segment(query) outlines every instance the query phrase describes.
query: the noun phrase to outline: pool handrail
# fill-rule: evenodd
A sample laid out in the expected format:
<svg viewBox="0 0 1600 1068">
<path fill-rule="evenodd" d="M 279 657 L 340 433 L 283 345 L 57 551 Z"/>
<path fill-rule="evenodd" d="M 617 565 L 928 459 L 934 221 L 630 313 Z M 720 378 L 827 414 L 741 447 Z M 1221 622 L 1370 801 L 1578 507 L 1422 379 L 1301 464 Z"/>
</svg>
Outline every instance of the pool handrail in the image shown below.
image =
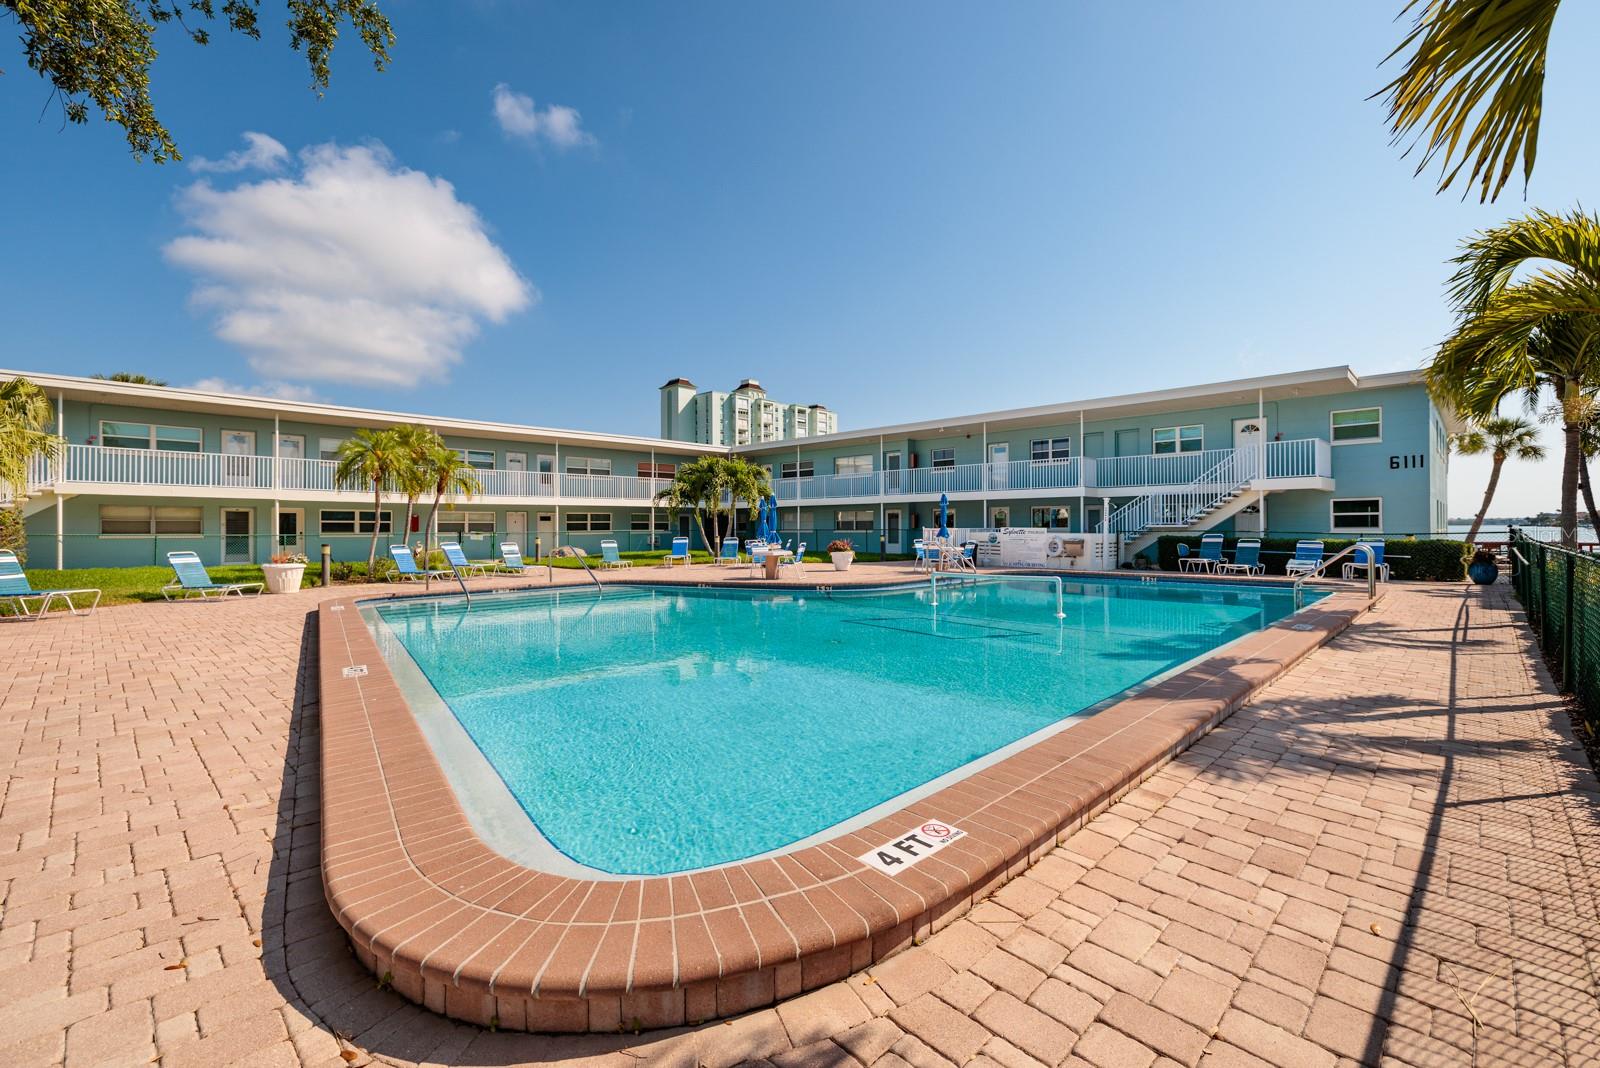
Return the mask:
<svg viewBox="0 0 1600 1068">
<path fill-rule="evenodd" d="M 1361 541 L 1357 541 L 1318 563 L 1314 569 L 1304 572 L 1296 578 L 1293 587 L 1294 604 L 1296 611 L 1304 606 L 1304 583 L 1313 578 L 1324 578 L 1326 569 L 1345 556 L 1353 554 L 1357 550 L 1362 550 L 1366 557 L 1367 582 L 1369 602 L 1376 599 L 1377 570 L 1375 566 L 1375 555 L 1369 543 Z"/>
<path fill-rule="evenodd" d="M 1063 583 L 1060 576 L 1009 574 L 984 575 L 969 573 L 936 572 L 930 573 L 930 588 L 933 607 L 938 608 L 937 593 L 937 582 L 941 577 L 947 580 L 959 579 L 964 582 L 992 582 L 1041 581 L 1053 584 L 1056 592 L 1057 609 L 1056 619 L 1065 619 L 1064 608 Z"/>
</svg>

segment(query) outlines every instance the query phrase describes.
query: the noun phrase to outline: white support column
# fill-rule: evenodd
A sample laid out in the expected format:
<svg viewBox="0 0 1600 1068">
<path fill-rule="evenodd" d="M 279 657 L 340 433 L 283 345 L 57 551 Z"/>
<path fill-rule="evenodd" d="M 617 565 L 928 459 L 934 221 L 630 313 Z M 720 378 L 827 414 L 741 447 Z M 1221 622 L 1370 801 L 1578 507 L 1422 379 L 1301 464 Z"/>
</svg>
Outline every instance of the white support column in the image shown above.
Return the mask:
<svg viewBox="0 0 1600 1068">
<path fill-rule="evenodd" d="M 270 533 L 269 544 L 274 556 L 280 548 L 279 539 L 281 529 L 280 522 L 281 501 L 279 492 L 280 482 L 280 417 L 275 412 L 274 417 L 272 452 L 272 482 L 273 494 L 272 525 Z"/>
<path fill-rule="evenodd" d="M 1260 537 L 1265 538 L 1267 534 L 1265 492 L 1261 485 L 1267 474 L 1265 446 L 1266 442 L 1265 434 L 1266 426 L 1264 415 L 1264 391 L 1258 388 L 1258 465 L 1257 469 L 1258 489 L 1258 521 Z"/>
<path fill-rule="evenodd" d="M 59 491 L 59 486 L 55 501 L 56 521 L 56 570 L 64 570 L 64 514 L 65 498 Z"/>
<path fill-rule="evenodd" d="M 981 425 L 981 463 L 980 470 L 982 495 L 980 518 L 980 526 L 985 527 L 989 525 L 989 511 L 987 494 L 990 484 L 992 473 L 987 441 L 987 424 L 985 420 Z"/>
<path fill-rule="evenodd" d="M 63 494 L 66 458 L 64 412 L 64 392 L 58 392 L 56 433 L 64 442 L 57 447 L 57 455 L 52 466 L 55 486 L 56 536 L 56 570 L 64 570 L 64 516 L 65 498 Z"/>
<path fill-rule="evenodd" d="M 1077 455 L 1079 470 L 1079 480 L 1078 493 L 1079 501 L 1080 525 L 1085 533 L 1093 533 L 1088 530 L 1086 519 L 1086 487 L 1087 459 L 1085 445 L 1085 423 L 1083 410 L 1079 410 L 1079 434 L 1077 446 Z"/>
<path fill-rule="evenodd" d="M 656 507 L 655 502 L 654 483 L 657 475 L 656 454 L 653 446 L 650 451 L 650 472 L 649 487 L 651 491 L 650 499 L 649 524 L 649 531 L 647 537 L 647 547 L 653 550 L 656 546 L 656 532 L 654 524 Z"/>
<path fill-rule="evenodd" d="M 884 438 L 880 434 L 879 449 L 879 462 L 877 466 L 879 490 L 878 497 L 880 507 L 879 548 L 880 563 L 887 554 L 886 532 L 886 493 L 884 465 Z"/>
</svg>

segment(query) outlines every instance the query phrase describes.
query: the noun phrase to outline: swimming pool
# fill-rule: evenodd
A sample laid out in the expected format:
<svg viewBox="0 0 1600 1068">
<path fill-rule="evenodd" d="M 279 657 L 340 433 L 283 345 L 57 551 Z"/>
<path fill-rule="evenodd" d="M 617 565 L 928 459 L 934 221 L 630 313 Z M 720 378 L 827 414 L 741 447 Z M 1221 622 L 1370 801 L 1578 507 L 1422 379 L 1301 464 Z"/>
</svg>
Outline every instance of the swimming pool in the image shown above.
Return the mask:
<svg viewBox="0 0 1600 1068">
<path fill-rule="evenodd" d="M 1070 725 L 1073 716 L 1291 613 L 1294 599 L 1287 587 L 1111 580 L 1067 582 L 1059 620 L 1054 589 L 1038 583 L 941 587 L 935 607 L 926 586 L 840 591 L 610 586 L 603 592 L 538 591 L 490 598 L 408 600 L 365 607 L 362 613 L 480 832 L 517 860 L 516 838 L 540 838 L 578 869 L 613 875 L 658 875 L 730 863 L 806 842 L 929 791 L 958 772 Z M 518 827 L 497 802 L 508 797 L 528 822 Z"/>
</svg>

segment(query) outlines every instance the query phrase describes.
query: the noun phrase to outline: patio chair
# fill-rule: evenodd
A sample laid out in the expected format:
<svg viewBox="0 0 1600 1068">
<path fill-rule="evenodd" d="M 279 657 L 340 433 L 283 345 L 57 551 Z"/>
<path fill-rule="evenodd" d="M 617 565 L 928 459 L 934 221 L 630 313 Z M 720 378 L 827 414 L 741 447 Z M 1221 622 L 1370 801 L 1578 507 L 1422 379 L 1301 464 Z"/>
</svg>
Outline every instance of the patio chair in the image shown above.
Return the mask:
<svg viewBox="0 0 1600 1068">
<path fill-rule="evenodd" d="M 173 551 L 167 553 L 167 558 L 175 573 L 175 579 L 160 589 L 165 600 L 184 599 L 196 594 L 202 599 L 225 597 L 230 594 L 243 596 L 250 590 L 252 596 L 259 596 L 263 589 L 263 583 L 214 583 L 197 554 L 192 551 Z"/>
<path fill-rule="evenodd" d="M 750 566 L 752 574 L 759 574 L 771 549 L 776 548 L 776 546 L 763 542 L 759 542 L 752 545 L 749 549 Z"/>
<path fill-rule="evenodd" d="M 1295 555 L 1286 565 L 1286 574 L 1291 576 L 1298 575 L 1309 575 L 1320 571 L 1325 551 L 1323 542 L 1314 538 L 1297 541 Z"/>
<path fill-rule="evenodd" d="M 1372 550 L 1371 565 L 1376 571 L 1376 576 L 1379 581 L 1389 582 L 1389 566 L 1384 560 L 1385 543 L 1381 541 L 1361 541 L 1356 544 L 1368 546 Z M 1342 566 L 1342 578 L 1349 579 L 1365 576 L 1368 565 L 1368 557 L 1357 548 Z"/>
<path fill-rule="evenodd" d="M 411 549 L 406 545 L 389 545 L 389 552 L 396 566 L 395 570 L 386 574 L 386 581 L 419 581 L 435 578 L 451 577 L 452 571 L 440 569 L 423 569 L 418 567 Z"/>
<path fill-rule="evenodd" d="M 486 566 L 489 573 L 503 573 L 524 574 L 533 568 L 524 562 L 520 547 L 517 543 L 508 542 L 499 544 L 500 559 Z"/>
<path fill-rule="evenodd" d="M 780 571 L 785 567 L 796 569 L 803 575 L 805 571 L 803 558 L 806 550 L 806 543 L 800 542 L 792 556 L 780 562 Z"/>
<path fill-rule="evenodd" d="M 930 557 L 925 539 L 919 538 L 913 540 L 914 563 L 916 570 L 927 570 L 929 565 Z"/>
<path fill-rule="evenodd" d="M 32 616 L 36 620 L 43 619 L 52 601 L 59 599 L 73 616 L 81 613 L 73 603 L 72 595 L 93 594 L 94 600 L 82 614 L 92 614 L 101 599 L 101 590 L 93 588 L 37 590 L 33 589 L 15 553 L 10 550 L 0 550 L 0 601 L 11 601 L 19 615 L 25 617 Z M 35 599 L 40 601 L 37 613 L 29 613 L 26 602 Z"/>
<path fill-rule="evenodd" d="M 668 554 L 663 558 L 662 565 L 669 567 L 675 563 L 687 567 L 690 563 L 689 539 L 685 536 L 677 536 L 672 539 L 672 547 Z"/>
<path fill-rule="evenodd" d="M 1260 560 L 1261 543 L 1259 539 L 1244 539 L 1236 544 L 1233 562 L 1223 561 L 1214 566 L 1217 573 L 1255 575 L 1264 573 L 1265 569 Z"/>
<path fill-rule="evenodd" d="M 617 542 L 612 539 L 601 540 L 601 550 L 602 558 L 600 564 L 601 569 L 620 568 L 633 567 L 633 561 L 620 559 Z"/>
<path fill-rule="evenodd" d="M 1222 560 L 1223 534 L 1207 534 L 1202 536 L 1201 543 L 1198 554 L 1189 553 L 1186 545 L 1179 545 L 1179 571 L 1186 571 L 1212 572 Z"/>
<path fill-rule="evenodd" d="M 459 543 L 453 542 L 440 542 L 440 548 L 452 570 L 462 577 L 477 575 L 485 575 L 487 570 L 487 564 L 469 561 Z"/>
<path fill-rule="evenodd" d="M 739 544 L 737 538 L 729 537 L 723 539 L 721 552 L 716 560 L 717 565 L 738 565 L 742 562 L 739 550 Z"/>
</svg>

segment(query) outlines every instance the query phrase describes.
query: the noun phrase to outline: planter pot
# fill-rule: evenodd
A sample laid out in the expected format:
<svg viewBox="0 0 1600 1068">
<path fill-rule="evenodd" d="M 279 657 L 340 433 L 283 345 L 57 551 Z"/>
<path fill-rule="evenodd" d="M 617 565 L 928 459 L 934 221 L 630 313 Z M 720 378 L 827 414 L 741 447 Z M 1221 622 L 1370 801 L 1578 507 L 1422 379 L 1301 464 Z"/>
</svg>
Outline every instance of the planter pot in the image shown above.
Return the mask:
<svg viewBox="0 0 1600 1068">
<path fill-rule="evenodd" d="M 262 565 L 266 592 L 272 594 L 289 594 L 298 592 L 301 587 L 306 564 L 292 563 L 279 564 L 270 563 Z"/>
<path fill-rule="evenodd" d="M 836 571 L 847 571 L 849 568 L 854 556 L 853 552 L 830 552 L 830 556 L 833 566 Z"/>
<path fill-rule="evenodd" d="M 1475 562 L 1468 565 L 1468 575 L 1473 582 L 1482 585 L 1489 585 L 1494 583 L 1500 574 L 1498 568 L 1495 564 L 1487 562 Z"/>
</svg>

